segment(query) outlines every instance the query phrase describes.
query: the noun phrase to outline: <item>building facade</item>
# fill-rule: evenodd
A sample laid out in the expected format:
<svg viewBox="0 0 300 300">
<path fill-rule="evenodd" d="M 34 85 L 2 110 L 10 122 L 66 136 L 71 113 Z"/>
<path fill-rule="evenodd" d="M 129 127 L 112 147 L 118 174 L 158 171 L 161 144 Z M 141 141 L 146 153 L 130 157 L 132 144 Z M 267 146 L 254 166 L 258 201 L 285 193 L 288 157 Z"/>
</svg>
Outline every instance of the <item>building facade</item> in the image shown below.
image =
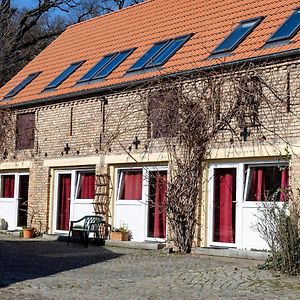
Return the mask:
<svg viewBox="0 0 300 300">
<path fill-rule="evenodd" d="M 195 245 L 233 247 L 241 249 L 263 249 L 268 248 L 254 227 L 259 209 L 269 194 L 292 185 L 298 186 L 299 161 L 298 154 L 300 121 L 297 117 L 300 103 L 299 84 L 300 11 L 295 1 L 287 1 L 284 7 L 274 1 L 244 1 L 241 9 L 232 1 L 227 1 L 226 8 L 214 1 L 187 1 L 151 0 L 123 10 L 71 26 L 56 40 L 0 90 L 1 106 L 12 111 L 11 121 L 12 129 L 7 136 L 0 165 L 0 217 L 5 219 L 9 230 L 18 229 L 32 221 L 39 231 L 62 235 L 68 231 L 70 221 L 100 211 L 114 227 L 127 226 L 132 232 L 132 239 L 136 241 L 165 241 L 169 235 L 165 205 L 170 157 L 163 141 L 167 130 L 161 118 L 158 125 L 149 116 L 149 104 L 145 95 L 152 94 L 150 86 L 159 89 L 159 79 L 180 80 L 189 73 L 201 83 L 202 73 L 217 69 L 226 71 L 229 66 L 239 65 L 239 70 L 250 69 L 266 79 L 262 88 L 265 97 L 270 98 L 269 107 L 259 107 L 258 112 L 263 115 L 264 127 L 258 134 L 255 125 L 242 126 L 235 137 L 230 131 L 218 133 L 218 140 L 210 145 L 210 151 L 203 177 L 203 194 L 198 213 L 199 225 L 196 232 Z M 279 192 L 277 201 L 284 203 L 284 194 Z M 221 71 L 217 71 L 210 76 L 220 76 Z"/>
</svg>

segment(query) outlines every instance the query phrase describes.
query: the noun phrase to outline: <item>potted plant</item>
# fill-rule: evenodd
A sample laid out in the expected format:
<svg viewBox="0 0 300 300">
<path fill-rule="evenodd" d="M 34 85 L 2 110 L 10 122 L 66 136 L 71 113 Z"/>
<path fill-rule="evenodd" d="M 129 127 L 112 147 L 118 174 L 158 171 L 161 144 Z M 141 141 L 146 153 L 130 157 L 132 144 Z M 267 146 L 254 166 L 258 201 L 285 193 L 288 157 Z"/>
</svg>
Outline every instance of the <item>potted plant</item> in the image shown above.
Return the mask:
<svg viewBox="0 0 300 300">
<path fill-rule="evenodd" d="M 131 232 L 128 228 L 124 226 L 119 226 L 121 227 L 113 227 L 112 229 L 111 236 L 111 240 L 123 241 L 127 241 L 130 240 Z"/>
<path fill-rule="evenodd" d="M 23 238 L 27 239 L 35 237 L 34 236 L 34 228 L 32 227 L 24 227 L 23 230 Z"/>
<path fill-rule="evenodd" d="M 23 226 L 22 230 L 23 232 L 23 238 L 27 239 L 32 238 L 35 236 L 36 230 L 32 225 L 33 225 L 33 221 L 37 212 L 38 208 L 32 207 L 33 206 L 28 206 L 27 209 L 24 209 L 25 213 L 26 211 L 27 219 L 27 226 Z"/>
</svg>

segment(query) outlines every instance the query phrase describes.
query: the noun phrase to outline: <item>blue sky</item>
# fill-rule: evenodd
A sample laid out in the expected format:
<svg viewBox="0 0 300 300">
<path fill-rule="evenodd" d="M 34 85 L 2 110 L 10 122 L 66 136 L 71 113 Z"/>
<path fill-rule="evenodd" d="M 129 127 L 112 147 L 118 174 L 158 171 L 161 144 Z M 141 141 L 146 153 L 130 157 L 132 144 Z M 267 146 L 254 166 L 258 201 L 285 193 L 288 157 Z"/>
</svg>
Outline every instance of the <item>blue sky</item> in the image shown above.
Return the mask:
<svg viewBox="0 0 300 300">
<path fill-rule="evenodd" d="M 37 7 L 39 1 L 37 0 L 12 0 L 11 2 L 13 7 L 17 7 L 22 9 L 23 8 L 30 8 Z M 52 16 L 63 15 L 64 15 L 64 12 L 63 12 L 58 9 L 50 10 Z"/>
<path fill-rule="evenodd" d="M 13 7 L 14 6 L 16 6 L 21 8 L 26 7 L 32 7 L 39 1 L 35 0 L 12 0 Z"/>
</svg>

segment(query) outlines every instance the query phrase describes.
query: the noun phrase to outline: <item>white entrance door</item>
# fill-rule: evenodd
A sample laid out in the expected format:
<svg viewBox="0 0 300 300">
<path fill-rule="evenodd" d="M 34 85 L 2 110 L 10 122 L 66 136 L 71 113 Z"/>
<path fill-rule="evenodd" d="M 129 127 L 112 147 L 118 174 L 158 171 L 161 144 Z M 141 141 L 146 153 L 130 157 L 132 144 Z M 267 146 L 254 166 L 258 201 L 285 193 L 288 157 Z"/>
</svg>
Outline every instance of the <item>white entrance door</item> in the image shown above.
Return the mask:
<svg viewBox="0 0 300 300">
<path fill-rule="evenodd" d="M 55 188 L 54 186 L 55 193 L 53 215 L 53 231 L 57 233 L 61 232 L 65 232 L 69 230 L 70 221 L 79 219 L 86 215 L 94 215 L 94 210 L 93 203 L 95 195 L 95 171 L 92 169 L 79 169 L 75 170 L 66 170 L 56 171 L 55 176 Z"/>
<path fill-rule="evenodd" d="M 8 229 L 13 230 L 18 229 L 27 224 L 28 193 L 29 181 L 29 173 L 6 173 L 4 174 L 0 174 L 0 217 L 5 219 L 8 224 Z"/>
<path fill-rule="evenodd" d="M 257 218 L 260 214 L 266 202 L 270 201 L 269 196 L 276 195 L 271 201 L 277 201 L 279 205 L 283 205 L 285 200 L 284 191 L 288 186 L 289 172 L 287 162 L 260 161 L 262 162 L 244 161 L 244 162 L 233 164 L 234 163 L 211 164 L 209 170 L 209 205 L 208 240 L 209 246 L 234 247 L 242 249 L 268 249 L 266 242 L 261 238 L 259 233 L 256 228 L 257 224 Z"/>
<path fill-rule="evenodd" d="M 143 168 L 131 168 L 117 169 L 116 174 L 116 198 L 114 220 L 114 226 L 119 227 L 124 226 L 131 230 L 133 241 L 138 241 L 153 240 L 160 241 L 165 239 L 166 235 L 166 214 L 165 209 L 167 174 L 167 167 L 145 167 Z"/>
<path fill-rule="evenodd" d="M 209 244 L 214 246 L 229 247 L 236 247 L 240 239 L 240 229 L 238 216 L 240 213 L 240 208 L 241 206 L 239 202 L 241 201 L 243 192 L 241 188 L 239 172 L 240 166 L 237 164 L 224 164 L 220 165 L 210 165 L 209 200 Z"/>
</svg>

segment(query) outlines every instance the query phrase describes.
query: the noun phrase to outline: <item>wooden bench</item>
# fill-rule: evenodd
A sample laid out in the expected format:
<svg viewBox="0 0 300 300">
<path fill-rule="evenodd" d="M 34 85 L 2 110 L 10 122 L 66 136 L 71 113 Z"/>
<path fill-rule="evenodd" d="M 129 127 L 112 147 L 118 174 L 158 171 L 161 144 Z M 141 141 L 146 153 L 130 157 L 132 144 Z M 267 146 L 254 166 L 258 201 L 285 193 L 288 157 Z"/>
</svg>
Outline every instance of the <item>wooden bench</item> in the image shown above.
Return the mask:
<svg viewBox="0 0 300 300">
<path fill-rule="evenodd" d="M 71 221 L 71 223 L 68 237 L 67 241 L 67 245 L 69 245 L 70 240 L 71 236 L 73 237 L 74 232 L 78 232 L 80 236 L 80 240 L 86 247 L 88 246 L 89 234 L 93 232 L 96 236 L 98 242 L 103 242 L 103 241 L 108 238 L 110 225 L 109 225 L 104 221 L 102 216 L 93 215 L 89 215 L 75 221 Z"/>
</svg>

